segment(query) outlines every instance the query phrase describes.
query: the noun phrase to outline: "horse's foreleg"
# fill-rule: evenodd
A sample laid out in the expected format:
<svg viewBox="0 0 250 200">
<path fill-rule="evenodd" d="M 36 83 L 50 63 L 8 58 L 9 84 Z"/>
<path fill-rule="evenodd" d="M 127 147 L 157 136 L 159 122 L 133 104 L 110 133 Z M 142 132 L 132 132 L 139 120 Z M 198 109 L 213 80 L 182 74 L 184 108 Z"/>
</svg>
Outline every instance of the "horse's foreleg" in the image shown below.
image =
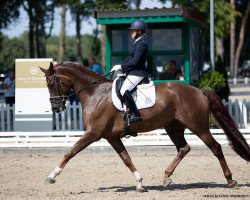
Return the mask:
<svg viewBox="0 0 250 200">
<path fill-rule="evenodd" d="M 99 137 L 95 136 L 95 134 L 90 132 L 85 132 L 85 134 L 71 147 L 69 151 L 65 154 L 63 159 L 59 164 L 47 178 L 45 182 L 46 183 L 51 183 L 49 184 L 55 183 L 55 177 L 59 175 L 62 171 L 65 166 L 71 158 L 72 158 L 78 153 L 94 142 L 100 139 Z"/>
<path fill-rule="evenodd" d="M 146 191 L 142 186 L 142 181 L 143 179 L 139 172 L 138 172 L 136 168 L 133 164 L 129 155 L 125 147 L 120 138 L 111 138 L 113 139 L 108 139 L 108 141 L 112 147 L 113 147 L 124 163 L 130 170 L 133 174 L 137 183 L 136 190 L 140 192 L 146 192 Z"/>
</svg>

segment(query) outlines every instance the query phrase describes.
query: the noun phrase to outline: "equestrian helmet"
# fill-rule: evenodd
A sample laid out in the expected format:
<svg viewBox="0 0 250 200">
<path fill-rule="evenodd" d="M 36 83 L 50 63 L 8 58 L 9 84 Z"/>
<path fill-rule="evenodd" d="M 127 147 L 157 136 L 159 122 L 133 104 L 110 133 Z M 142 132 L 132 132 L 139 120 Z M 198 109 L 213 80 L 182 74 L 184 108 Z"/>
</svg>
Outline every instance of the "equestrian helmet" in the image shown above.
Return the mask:
<svg viewBox="0 0 250 200">
<path fill-rule="evenodd" d="M 132 23 L 131 24 L 129 28 L 127 29 L 132 30 L 138 30 L 144 32 L 142 33 L 146 33 L 148 29 L 148 27 L 146 23 L 144 21 L 140 20 L 137 20 Z"/>
</svg>

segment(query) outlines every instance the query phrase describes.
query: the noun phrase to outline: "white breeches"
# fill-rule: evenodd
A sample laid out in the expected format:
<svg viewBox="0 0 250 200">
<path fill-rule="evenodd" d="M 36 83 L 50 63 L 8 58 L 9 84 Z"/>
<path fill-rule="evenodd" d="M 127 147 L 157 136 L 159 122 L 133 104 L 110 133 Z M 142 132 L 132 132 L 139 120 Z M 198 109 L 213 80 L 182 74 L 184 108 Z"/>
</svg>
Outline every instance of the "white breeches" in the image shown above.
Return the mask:
<svg viewBox="0 0 250 200">
<path fill-rule="evenodd" d="M 138 85 L 138 83 L 145 77 L 136 76 L 132 75 L 128 75 L 130 76 L 127 76 L 121 88 L 120 92 L 123 97 L 126 90 L 132 91 L 131 90 Z"/>
</svg>

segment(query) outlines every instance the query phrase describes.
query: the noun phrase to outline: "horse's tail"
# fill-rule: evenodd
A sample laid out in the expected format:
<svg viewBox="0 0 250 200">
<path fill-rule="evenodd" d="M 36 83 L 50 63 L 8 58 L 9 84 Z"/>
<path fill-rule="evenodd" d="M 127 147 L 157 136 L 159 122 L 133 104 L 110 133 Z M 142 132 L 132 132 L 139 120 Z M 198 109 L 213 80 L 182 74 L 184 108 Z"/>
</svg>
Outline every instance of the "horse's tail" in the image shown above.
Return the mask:
<svg viewBox="0 0 250 200">
<path fill-rule="evenodd" d="M 209 107 L 212 113 L 225 133 L 229 141 L 230 146 L 231 146 L 236 153 L 245 160 L 249 162 L 250 162 L 250 148 L 245 139 L 238 129 L 237 126 L 231 117 L 229 113 L 225 107 L 224 106 L 221 100 L 216 93 L 213 92 L 208 90 L 203 90 L 203 93 L 207 98 L 209 102 Z"/>
</svg>

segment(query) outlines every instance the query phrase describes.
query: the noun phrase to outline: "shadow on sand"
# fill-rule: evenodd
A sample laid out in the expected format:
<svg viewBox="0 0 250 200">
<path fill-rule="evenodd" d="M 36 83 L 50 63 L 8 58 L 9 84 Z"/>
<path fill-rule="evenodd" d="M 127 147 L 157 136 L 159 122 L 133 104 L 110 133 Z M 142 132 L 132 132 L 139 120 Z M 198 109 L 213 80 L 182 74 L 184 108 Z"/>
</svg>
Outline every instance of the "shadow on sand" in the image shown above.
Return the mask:
<svg viewBox="0 0 250 200">
<path fill-rule="evenodd" d="M 165 191 L 178 190 L 188 190 L 204 188 L 204 189 L 215 188 L 228 188 L 226 184 L 219 184 L 212 182 L 197 182 L 199 183 L 185 184 L 173 184 L 166 187 L 161 186 L 163 185 L 153 186 L 145 186 L 143 187 L 147 190 Z M 124 192 L 133 191 L 135 190 L 135 186 L 124 187 L 120 186 L 116 186 L 112 187 L 102 187 L 98 188 L 98 190 L 103 192 L 111 190 L 115 190 L 115 192 Z M 243 187 L 250 187 L 250 184 L 240 184 L 239 183 L 238 188 Z"/>
</svg>

